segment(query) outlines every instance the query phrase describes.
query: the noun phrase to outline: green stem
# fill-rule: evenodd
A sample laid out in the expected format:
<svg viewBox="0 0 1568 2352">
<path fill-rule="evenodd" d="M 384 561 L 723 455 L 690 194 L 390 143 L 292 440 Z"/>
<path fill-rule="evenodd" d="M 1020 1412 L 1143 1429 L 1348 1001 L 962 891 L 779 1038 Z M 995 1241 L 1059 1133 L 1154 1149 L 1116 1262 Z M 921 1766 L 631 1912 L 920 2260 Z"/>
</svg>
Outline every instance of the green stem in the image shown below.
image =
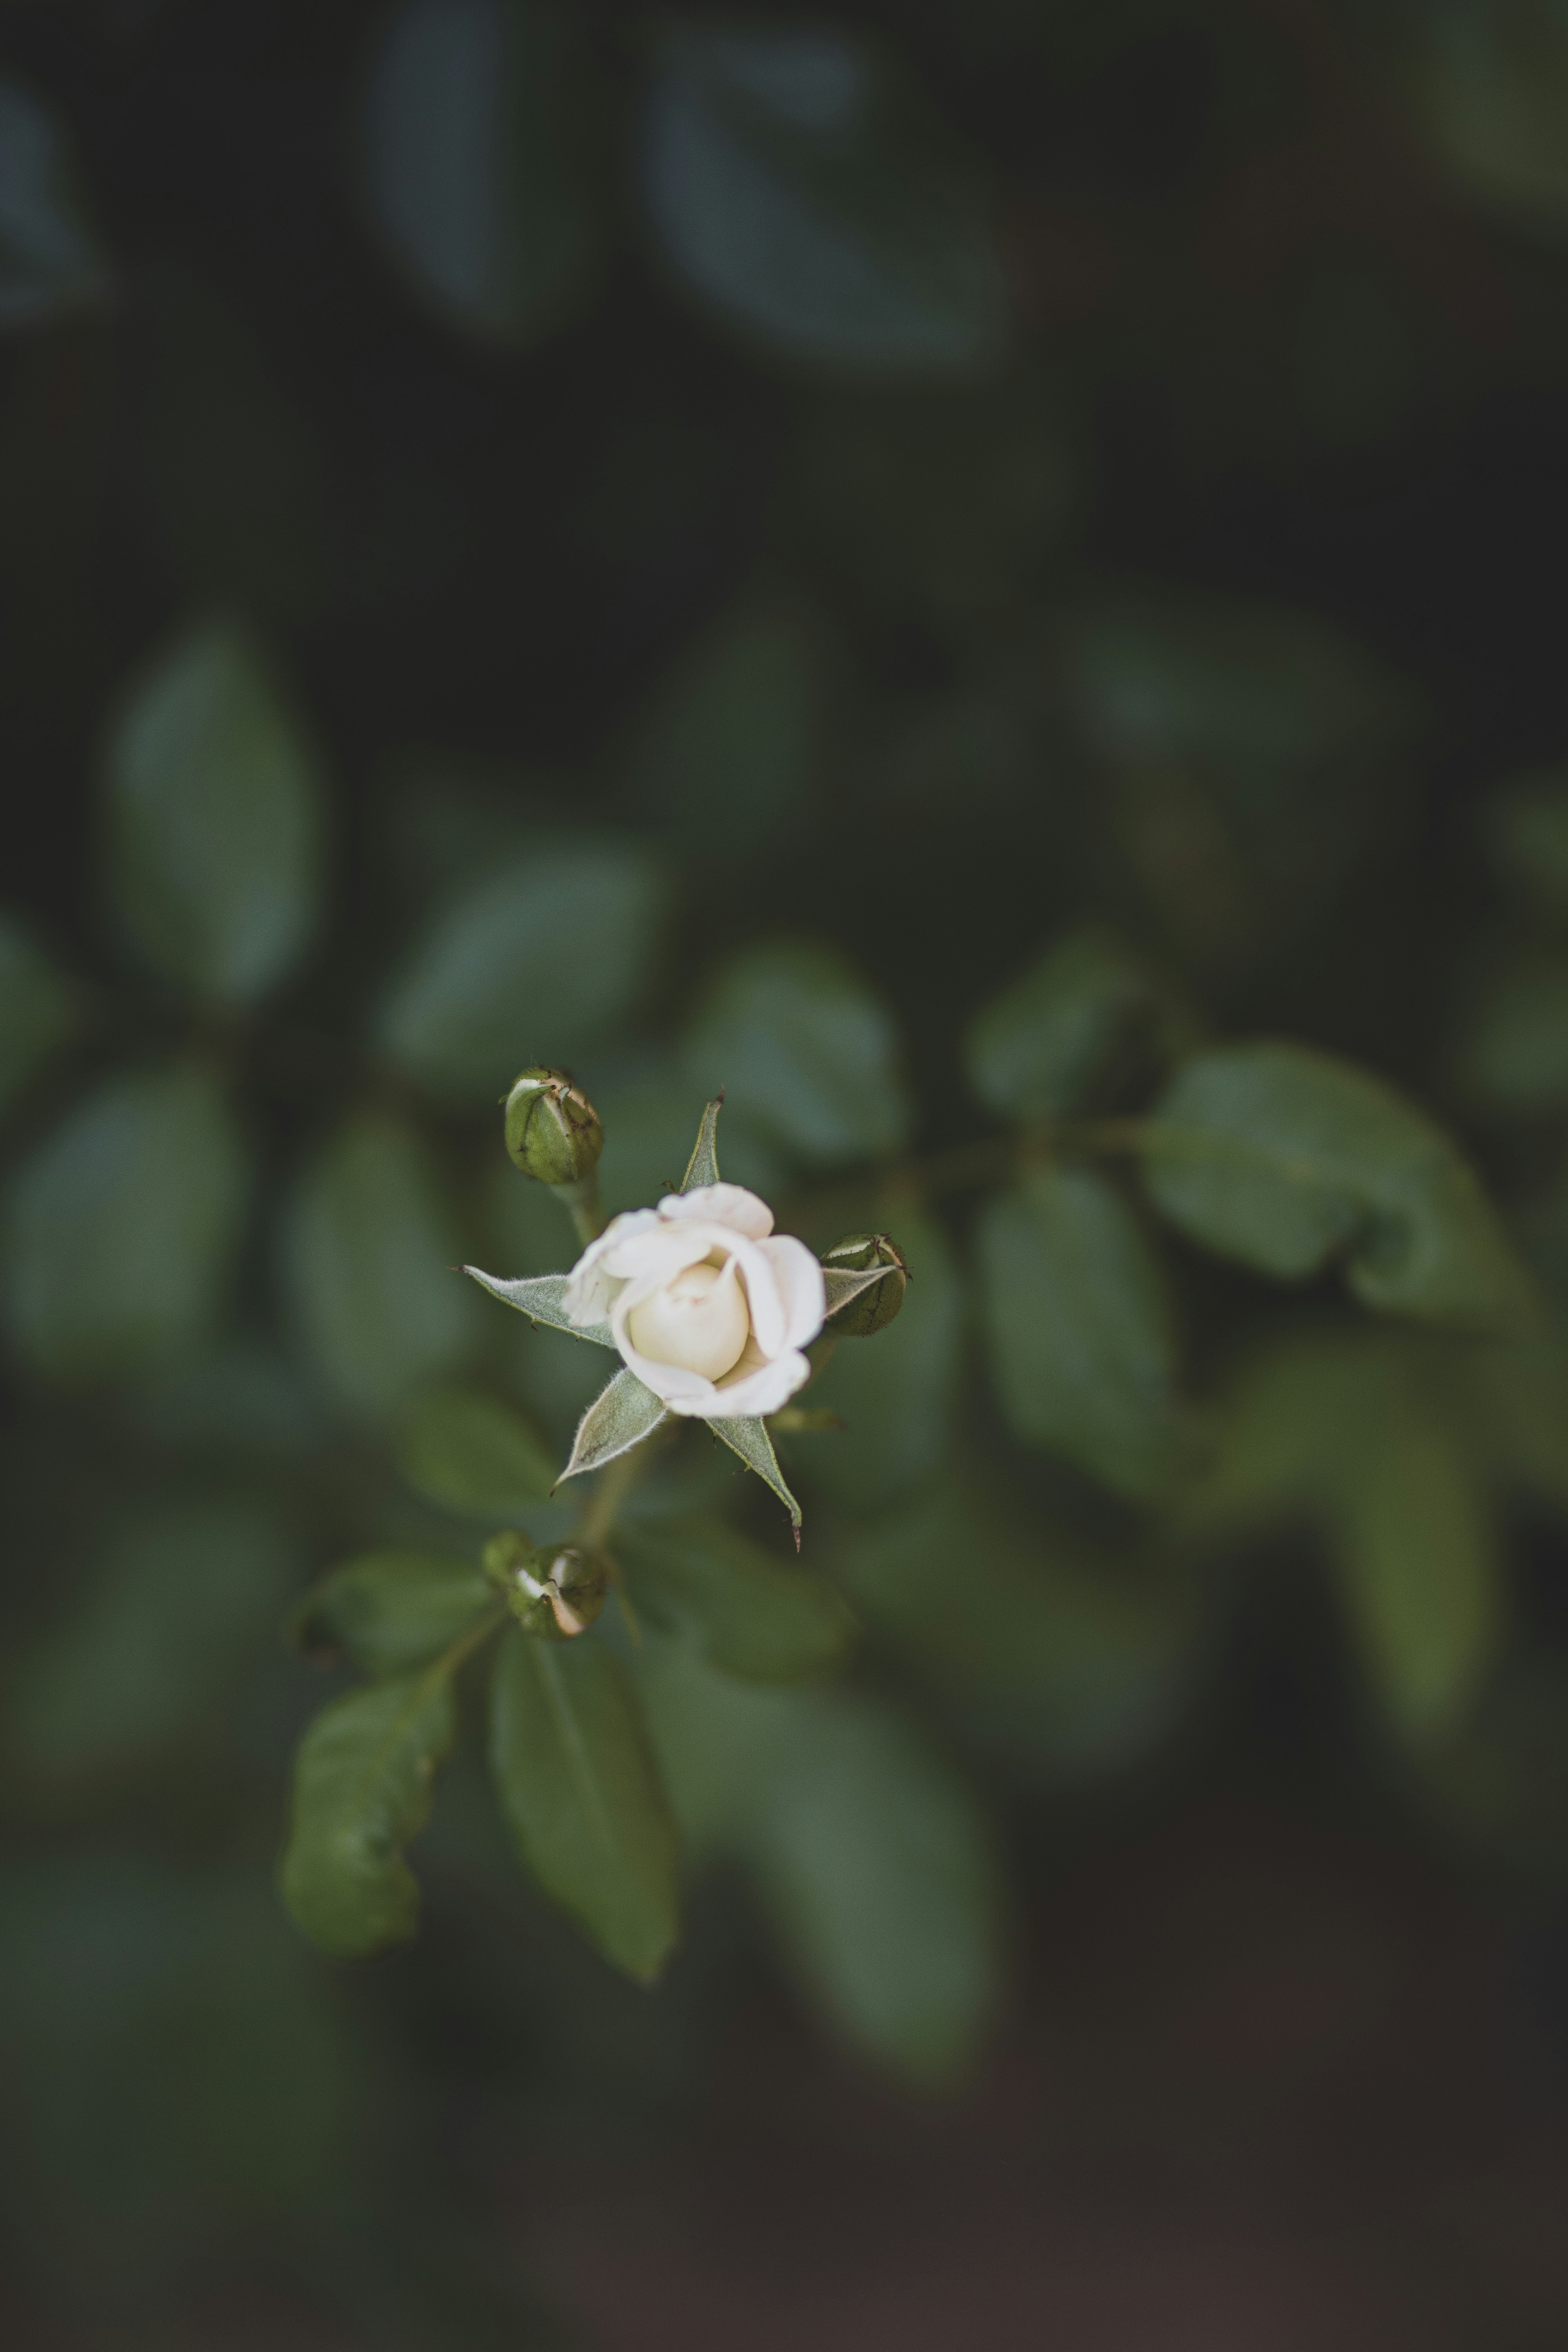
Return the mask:
<svg viewBox="0 0 1568 2352">
<path fill-rule="evenodd" d="M 511 1613 L 509 1601 L 502 1597 L 490 1604 L 448 1648 L 431 1663 L 418 1686 L 417 1700 L 421 1705 L 431 1691 L 456 1674 L 468 1657 L 505 1623 Z"/>
<path fill-rule="evenodd" d="M 585 1246 L 602 1234 L 608 1221 L 601 1198 L 597 1169 L 577 1181 L 551 1188 L 570 1216 L 579 1243 Z"/>
</svg>

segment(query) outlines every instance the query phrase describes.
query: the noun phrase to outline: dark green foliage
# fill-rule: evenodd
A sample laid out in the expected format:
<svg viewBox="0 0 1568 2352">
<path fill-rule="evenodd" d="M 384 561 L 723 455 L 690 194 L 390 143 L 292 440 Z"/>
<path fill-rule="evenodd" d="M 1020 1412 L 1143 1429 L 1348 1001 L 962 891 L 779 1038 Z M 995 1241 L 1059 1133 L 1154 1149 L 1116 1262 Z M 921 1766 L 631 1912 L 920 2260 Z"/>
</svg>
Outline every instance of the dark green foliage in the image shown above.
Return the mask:
<svg viewBox="0 0 1568 2352">
<path fill-rule="evenodd" d="M 311 1588 L 290 1619 L 290 1637 L 305 1655 L 334 1661 L 343 1655 L 374 1681 L 402 1675 L 434 1662 L 467 1632 L 494 1600 L 494 1589 L 477 1564 L 456 1557 L 389 1552 L 367 1554 L 339 1566 Z"/>
<path fill-rule="evenodd" d="M 826 1674 L 842 1664 L 854 1642 L 854 1622 L 831 1587 L 816 1575 L 781 1565 L 757 1546 L 718 1520 L 650 1523 L 628 1528 L 618 1542 L 639 1620 L 689 1643 L 705 1663 L 750 1681 L 788 1682 Z"/>
</svg>

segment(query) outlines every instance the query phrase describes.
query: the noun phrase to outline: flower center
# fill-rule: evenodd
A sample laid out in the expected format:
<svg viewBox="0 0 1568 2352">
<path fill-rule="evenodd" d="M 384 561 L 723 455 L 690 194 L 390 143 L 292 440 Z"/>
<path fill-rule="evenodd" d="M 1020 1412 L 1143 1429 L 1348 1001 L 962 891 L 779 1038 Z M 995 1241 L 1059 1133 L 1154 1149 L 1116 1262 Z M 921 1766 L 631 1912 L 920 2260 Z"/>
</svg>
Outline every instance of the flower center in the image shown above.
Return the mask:
<svg viewBox="0 0 1568 2352">
<path fill-rule="evenodd" d="M 635 1350 L 652 1361 L 679 1366 L 716 1381 L 733 1368 L 743 1351 L 750 1333 L 750 1310 L 732 1259 L 721 1268 L 704 1263 L 689 1267 L 631 1311 L 625 1328 Z"/>
</svg>

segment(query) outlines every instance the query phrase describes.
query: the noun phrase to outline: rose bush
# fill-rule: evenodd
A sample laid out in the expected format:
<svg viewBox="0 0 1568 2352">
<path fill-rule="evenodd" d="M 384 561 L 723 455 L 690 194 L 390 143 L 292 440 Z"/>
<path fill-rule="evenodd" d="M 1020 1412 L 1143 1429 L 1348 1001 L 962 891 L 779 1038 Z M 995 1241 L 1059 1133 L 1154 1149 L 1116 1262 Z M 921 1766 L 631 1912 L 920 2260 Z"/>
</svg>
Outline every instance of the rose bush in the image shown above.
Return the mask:
<svg viewBox="0 0 1568 2352">
<path fill-rule="evenodd" d="M 580 1329 L 606 1325 L 627 1368 L 675 1414 L 708 1419 L 764 1416 L 779 1410 L 811 1374 L 804 1348 L 820 1332 L 827 1307 L 822 1265 L 800 1240 L 774 1234 L 773 1212 L 746 1188 L 720 1181 L 616 1217 L 586 1249 L 571 1274 L 563 1301 L 567 1318 Z"/>
</svg>

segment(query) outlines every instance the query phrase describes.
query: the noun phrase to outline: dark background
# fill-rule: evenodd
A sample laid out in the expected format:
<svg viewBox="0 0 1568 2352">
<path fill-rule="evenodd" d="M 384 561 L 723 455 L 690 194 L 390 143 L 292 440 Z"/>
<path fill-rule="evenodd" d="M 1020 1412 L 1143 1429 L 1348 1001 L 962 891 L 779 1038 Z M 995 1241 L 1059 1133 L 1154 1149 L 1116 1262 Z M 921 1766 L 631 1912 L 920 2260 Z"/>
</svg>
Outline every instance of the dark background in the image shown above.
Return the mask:
<svg viewBox="0 0 1568 2352">
<path fill-rule="evenodd" d="M 930 1147 L 973 1129 L 956 1061 L 968 1016 L 1067 920 L 1108 914 L 1167 959 L 1224 1029 L 1289 1031 L 1352 1055 L 1440 1104 L 1512 1199 L 1555 1164 L 1552 1130 L 1479 1121 L 1453 1076 L 1456 1037 L 1509 905 L 1482 851 L 1486 795 L 1562 752 L 1568 392 L 1568 195 L 1457 149 L 1421 72 L 1439 18 L 1480 28 L 1467 73 L 1499 76 L 1492 153 L 1568 153 L 1568 19 L 1553 7 L 914 5 L 836 11 L 937 104 L 987 205 L 1010 320 L 1004 356 L 943 375 L 837 363 L 767 343 L 691 288 L 651 226 L 636 156 L 665 21 L 643 7 L 582 7 L 606 228 L 595 282 L 525 349 L 435 312 L 400 268 L 363 188 L 355 124 L 384 12 L 237 0 L 42 0 L 0 10 L 0 59 L 67 127 L 103 269 L 89 293 L 13 323 L 0 360 L 0 751 L 6 778 L 6 897 L 100 992 L 98 1043 L 167 1016 L 122 1003 L 94 831 L 101 737 L 129 676 L 194 614 L 238 609 L 262 632 L 310 716 L 333 781 L 335 888 L 325 938 L 253 1055 L 253 1121 L 280 1171 L 334 1097 L 364 989 L 415 919 L 426 868 L 517 818 L 617 823 L 655 838 L 682 876 L 683 917 L 647 1026 L 677 1021 L 719 957 L 783 928 L 839 941 L 897 1006 Z M 1458 1838 L 1368 1755 L 1306 1548 L 1272 1582 L 1240 1583 L 1200 1700 L 1157 1752 L 1067 1801 L 998 1792 L 1016 1893 L 1016 1981 L 978 2080 L 942 2101 L 889 2086 L 809 2016 L 726 1883 L 699 1895 L 688 1951 L 658 1994 L 624 1989 L 536 1911 L 436 1853 L 421 1946 L 301 1995 L 295 2075 L 242 2063 L 245 1972 L 280 1808 L 278 1759 L 204 1786 L 198 1764 L 6 1797 L 16 1883 L 63 1855 L 52 1927 L 15 1930 L 9 2339 L 41 2347 L 601 2342 L 607 2346 L 1236 2347 L 1547 2346 L 1568 2326 L 1568 1937 L 1555 1828 Z M 811 652 L 812 745 L 753 825 L 637 754 L 643 718 L 709 630 L 752 608 L 781 612 Z M 19 1655 L 74 1574 L 72 1519 L 119 1477 L 129 1445 L 110 1400 L 40 1405 L 17 1370 L 7 1647 Z M 1381 666 L 1363 719 L 1249 791 L 1245 744 L 1257 614 L 1316 614 Z M 1129 592 L 1159 615 L 1213 618 L 1186 741 L 1128 756 L 1076 653 L 1080 627 Z M 234 1891 L 188 1980 L 160 1874 L 217 1855 Z M 1519 1528 L 1521 1605 L 1543 1653 L 1564 1633 L 1561 1537 Z M 1220 1356 L 1250 1311 L 1217 1276 L 1196 1307 L 1198 1360 Z M 44 1089 L 9 1134 L 23 1153 L 64 1098 Z M 726 23 L 816 25 L 795 11 L 734 9 Z"/>
</svg>

